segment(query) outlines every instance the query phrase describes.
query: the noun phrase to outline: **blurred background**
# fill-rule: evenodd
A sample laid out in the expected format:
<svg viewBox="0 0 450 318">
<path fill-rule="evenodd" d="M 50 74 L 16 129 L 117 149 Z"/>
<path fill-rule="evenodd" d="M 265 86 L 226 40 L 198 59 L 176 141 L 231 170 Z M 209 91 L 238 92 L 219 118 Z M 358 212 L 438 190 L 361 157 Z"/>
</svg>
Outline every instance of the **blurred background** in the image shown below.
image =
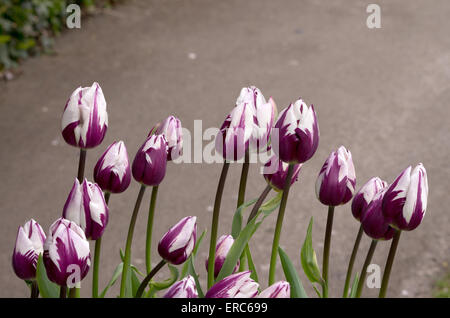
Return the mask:
<svg viewBox="0 0 450 318">
<path fill-rule="evenodd" d="M 193 132 L 194 120 L 202 120 L 203 129 L 220 126 L 232 108 L 242 86 L 256 85 L 267 97 L 274 97 L 280 111 L 299 97 L 316 107 L 321 135 L 319 147 L 314 157 L 305 164 L 290 193 L 281 241 L 281 245 L 296 265 L 308 294 L 314 297 L 314 293 L 301 269 L 299 254 L 310 216 L 314 216 L 313 243 L 321 264 L 327 209 L 315 198 L 314 185 L 320 168 L 330 152 L 343 144 L 352 152 L 356 170 L 358 190 L 372 175 L 391 182 L 405 167 L 422 162 L 427 169 L 430 188 L 427 215 L 417 229 L 402 235 L 392 273 L 388 297 L 448 297 L 450 249 L 449 211 L 450 101 L 450 2 L 445 0 L 376 1 L 381 9 L 381 29 L 369 29 L 366 24 L 368 1 L 260 0 L 243 1 L 165 0 L 84 1 L 80 29 L 66 29 L 63 10 L 70 1 L 16 1 L 0 0 L 0 67 L 4 81 L 0 81 L 0 204 L 1 222 L 0 265 L 1 297 L 28 297 L 27 285 L 13 274 L 11 259 L 18 226 L 33 217 L 46 229 L 59 217 L 77 171 L 78 150 L 64 143 L 60 132 L 62 111 L 67 99 L 76 87 L 100 83 L 108 103 L 109 127 L 104 142 L 87 153 L 86 177 L 92 180 L 92 171 L 97 159 L 112 141 L 124 140 L 131 159 L 153 125 L 170 115 L 179 116 L 184 127 Z M 198 215 L 199 231 L 210 227 L 214 197 L 221 164 L 170 164 L 160 187 L 156 210 L 153 247 L 170 226 L 186 215 Z M 105 286 L 119 261 L 119 248 L 124 249 L 128 226 L 139 185 L 134 181 L 125 193 L 111 196 L 109 222 L 102 245 L 100 287 Z M 349 257 L 359 225 L 353 218 L 348 204 L 336 209 L 330 263 L 330 297 L 341 297 Z M 263 285 L 267 282 L 271 244 L 276 217 L 274 212 L 257 232 L 250 244 Z M 233 163 L 230 168 L 222 203 L 219 235 L 229 233 L 236 203 L 241 166 Z M 132 263 L 144 270 L 145 231 L 150 194 L 149 189 L 142 204 L 133 242 Z M 246 199 L 255 199 L 266 186 L 257 163 L 250 168 Z M 208 234 L 197 257 L 197 268 L 201 281 L 205 283 L 206 273 L 204 266 L 209 240 Z M 383 269 L 390 243 L 380 242 L 372 262 Z M 360 270 L 371 239 L 363 237 L 354 271 Z M 82 283 L 82 296 L 91 296 L 91 274 Z M 379 291 L 366 288 L 363 296 L 376 297 Z M 285 276 L 278 265 L 277 280 Z M 108 295 L 115 298 L 116 287 Z M 152 260 L 159 260 L 155 249 Z M 163 270 L 158 277 L 167 277 Z"/>
</svg>

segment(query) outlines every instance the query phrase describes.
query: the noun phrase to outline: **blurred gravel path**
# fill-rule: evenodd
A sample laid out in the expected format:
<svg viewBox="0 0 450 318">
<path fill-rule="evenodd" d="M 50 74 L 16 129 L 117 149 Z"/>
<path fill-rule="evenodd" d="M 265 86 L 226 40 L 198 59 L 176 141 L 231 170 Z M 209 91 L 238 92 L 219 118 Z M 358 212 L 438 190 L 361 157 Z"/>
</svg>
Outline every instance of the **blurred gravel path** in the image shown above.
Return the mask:
<svg viewBox="0 0 450 318">
<path fill-rule="evenodd" d="M 303 168 L 299 181 L 291 190 L 281 244 L 300 268 L 299 252 L 310 216 L 314 215 L 313 241 L 320 262 L 327 209 L 316 200 L 314 192 L 315 178 L 328 153 L 342 144 L 352 151 L 356 169 L 358 188 L 375 174 L 390 182 L 407 165 L 423 162 L 428 172 L 430 191 L 428 213 L 422 225 L 415 231 L 402 235 L 388 295 L 394 297 L 430 297 L 433 279 L 449 268 L 449 183 L 450 130 L 449 126 L 450 72 L 449 1 L 378 1 L 382 10 L 382 29 L 370 30 L 365 25 L 367 15 L 364 1 L 180 1 L 130 1 L 94 18 L 82 18 L 82 29 L 66 31 L 56 42 L 57 55 L 31 59 L 23 64 L 24 74 L 14 81 L 0 84 L 0 159 L 1 169 L 0 196 L 1 230 L 0 259 L 0 297 L 28 296 L 25 285 L 14 276 L 11 266 L 11 255 L 18 225 L 33 217 L 46 229 L 60 214 L 76 172 L 77 150 L 64 143 L 60 134 L 60 119 L 65 102 L 75 87 L 98 81 L 103 88 L 108 104 L 110 126 L 104 144 L 88 153 L 86 172 L 89 179 L 96 160 L 111 141 L 123 139 L 132 157 L 153 124 L 171 114 L 180 117 L 184 126 L 193 131 L 195 119 L 203 119 L 203 129 L 219 126 L 233 105 L 241 87 L 252 84 L 258 86 L 267 97 L 274 96 L 280 110 L 300 96 L 316 106 L 321 132 L 320 146 L 316 154 Z M 185 215 L 199 215 L 199 229 L 209 227 L 216 184 L 221 165 L 194 164 L 170 165 L 158 199 L 154 237 L 156 242 L 169 226 Z M 105 285 L 119 260 L 119 248 L 123 248 L 132 207 L 139 189 L 135 182 L 123 195 L 112 195 L 110 224 L 103 241 L 101 286 Z M 331 296 L 340 297 L 348 259 L 358 227 L 347 206 L 336 209 L 331 256 Z M 251 245 L 264 285 L 266 281 L 275 214 L 260 229 Z M 232 164 L 225 191 L 219 235 L 230 231 L 232 214 L 236 203 L 240 166 Z M 146 216 L 150 194 L 149 190 L 142 207 L 134 238 L 133 263 L 143 269 Z M 256 164 L 250 170 L 248 199 L 256 197 L 265 186 Z M 389 244 L 380 243 L 373 260 L 383 268 Z M 370 239 L 364 237 L 355 269 L 360 270 Z M 203 263 L 208 247 L 201 246 L 198 268 L 203 281 L 206 276 Z M 83 295 L 90 295 L 90 274 L 84 283 Z M 367 296 L 377 296 L 376 290 L 365 291 Z M 306 277 L 302 275 L 304 285 L 308 286 Z"/>
</svg>

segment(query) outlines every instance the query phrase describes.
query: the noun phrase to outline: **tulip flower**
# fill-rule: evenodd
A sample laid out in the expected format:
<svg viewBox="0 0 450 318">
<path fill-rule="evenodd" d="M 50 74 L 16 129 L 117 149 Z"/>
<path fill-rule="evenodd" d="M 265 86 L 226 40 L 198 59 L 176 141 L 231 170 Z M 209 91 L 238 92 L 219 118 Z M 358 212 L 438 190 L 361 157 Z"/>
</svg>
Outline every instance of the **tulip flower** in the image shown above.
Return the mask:
<svg viewBox="0 0 450 318">
<path fill-rule="evenodd" d="M 161 257 L 168 262 L 174 265 L 178 265 L 185 262 L 192 252 L 194 248 L 196 240 L 196 233 L 197 229 L 196 218 L 195 216 L 189 216 L 182 219 L 176 224 L 163 236 L 158 245 L 158 251 Z"/>
<path fill-rule="evenodd" d="M 382 212 L 382 202 L 386 192 L 386 188 L 376 194 L 368 206 L 361 215 L 361 221 L 364 231 L 367 235 L 373 239 L 378 240 L 390 240 L 393 236 L 395 232 L 394 228 L 390 226 L 387 219 Z"/>
<path fill-rule="evenodd" d="M 342 146 L 336 151 L 332 152 L 325 162 L 321 169 L 316 182 L 316 194 L 321 203 L 330 206 L 336 206 L 347 203 L 352 197 L 355 189 L 356 179 L 355 171 L 352 159 L 351 152 Z"/>
<path fill-rule="evenodd" d="M 98 185 L 90 182 L 85 179 L 81 185 L 76 178 L 74 184 L 64 206 L 63 213 L 63 217 L 74 222 L 82 228 L 87 238 L 92 240 L 96 240 L 102 236 L 108 222 L 109 210 L 102 191 Z"/>
<path fill-rule="evenodd" d="M 254 123 L 252 136 L 250 138 L 250 147 L 256 150 L 263 150 L 266 145 L 267 145 L 274 122 L 277 115 L 277 107 L 272 97 L 267 102 L 261 91 L 254 86 L 242 88 L 239 97 L 237 98 L 236 105 L 245 104 L 250 105 L 253 112 Z"/>
<path fill-rule="evenodd" d="M 412 170 L 411 166 L 405 169 L 394 181 L 387 190 L 382 203 L 382 209 L 385 216 L 391 225 L 397 229 L 409 231 L 415 229 L 421 222 L 426 212 L 428 192 L 428 187 L 427 174 L 424 167 L 421 163 Z"/>
<path fill-rule="evenodd" d="M 246 271 L 233 274 L 223 279 L 212 286 L 208 291 L 205 296 L 205 298 L 254 298 L 258 294 L 258 290 L 259 284 L 250 278 L 251 273 L 250 271 Z"/>
<path fill-rule="evenodd" d="M 282 191 L 284 187 L 288 171 L 289 164 L 282 161 L 274 154 L 264 166 L 264 177 L 268 184 L 276 191 Z M 291 180 L 291 185 L 297 181 L 298 177 L 302 164 L 295 164 L 293 170 L 294 168 L 293 174 Z"/>
<path fill-rule="evenodd" d="M 280 281 L 270 286 L 261 292 L 257 297 L 258 298 L 290 298 L 290 285 L 288 282 L 284 281 Z"/>
<path fill-rule="evenodd" d="M 80 87 L 75 90 L 70 97 L 64 109 L 62 120 L 62 134 L 65 141 L 70 145 L 81 148 L 92 148 L 98 146 L 102 141 L 106 133 L 108 124 L 108 115 L 106 109 L 106 102 L 101 88 L 98 83 L 93 83 L 92 87 Z"/>
<path fill-rule="evenodd" d="M 351 208 L 353 216 L 359 221 L 361 220 L 361 215 L 371 202 L 375 195 L 389 185 L 384 181 L 377 177 L 373 177 L 355 194 L 353 199 Z"/>
<path fill-rule="evenodd" d="M 168 145 L 167 160 L 170 161 L 177 159 L 182 153 L 183 139 L 181 121 L 177 118 L 173 116 L 169 116 L 164 122 L 155 129 L 152 129 L 150 133 L 160 134 L 164 136 L 166 140 Z"/>
<path fill-rule="evenodd" d="M 278 147 L 273 148 L 279 158 L 286 163 L 303 163 L 310 159 L 314 154 L 317 149 L 319 141 L 319 129 L 315 111 L 313 105 L 309 107 L 305 104 L 303 100 L 299 99 L 281 112 L 274 127 L 278 130 Z M 276 140 L 272 140 L 276 146 Z"/>
<path fill-rule="evenodd" d="M 223 235 L 218 239 L 215 252 L 214 276 L 214 278 L 218 276 L 227 256 L 229 251 L 233 245 L 234 241 L 233 237 L 230 235 Z M 239 266 L 239 261 L 238 261 L 233 271 L 233 273 L 238 270 Z M 205 263 L 206 267 L 206 270 L 208 270 L 208 258 Z"/>
<path fill-rule="evenodd" d="M 66 219 L 60 218 L 51 225 L 48 235 L 44 244 L 44 248 L 43 259 L 48 278 L 53 282 L 61 286 L 69 286 L 73 283 L 79 283 L 87 274 L 91 265 L 89 244 L 83 230 L 76 223 Z M 80 276 L 74 278 L 74 273 Z M 76 280 L 75 282 L 71 281 L 72 278 Z"/>
<path fill-rule="evenodd" d="M 100 187 L 103 191 L 113 193 L 120 193 L 125 191 L 129 186 L 131 179 L 131 170 L 130 168 L 127 150 L 123 141 L 119 141 L 111 144 L 102 155 L 99 159 L 94 169 L 94 180 Z"/>
<path fill-rule="evenodd" d="M 12 258 L 12 263 L 14 271 L 18 277 L 24 280 L 33 280 L 36 275 L 36 268 L 39 254 L 43 253 L 43 246 L 46 236 L 41 226 L 33 219 L 31 219 L 18 229 L 15 246 Z"/>
<path fill-rule="evenodd" d="M 183 279 L 173 284 L 165 294 L 162 298 L 198 298 L 198 295 L 194 278 L 192 276 L 188 275 Z"/>
<path fill-rule="evenodd" d="M 147 138 L 143 145 L 139 149 L 134 159 L 132 166 L 132 173 L 135 180 L 145 185 L 150 186 L 159 185 L 165 176 L 167 159 L 167 142 L 164 136 L 153 134 Z"/>
</svg>

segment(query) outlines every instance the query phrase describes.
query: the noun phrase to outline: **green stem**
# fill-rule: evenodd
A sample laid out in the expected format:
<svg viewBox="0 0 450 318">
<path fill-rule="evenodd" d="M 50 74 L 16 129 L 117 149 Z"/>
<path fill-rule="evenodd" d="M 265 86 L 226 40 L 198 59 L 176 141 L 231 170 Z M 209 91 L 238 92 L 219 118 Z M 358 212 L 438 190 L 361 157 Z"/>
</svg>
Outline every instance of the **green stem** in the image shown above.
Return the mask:
<svg viewBox="0 0 450 318">
<path fill-rule="evenodd" d="M 69 298 L 79 298 L 80 296 L 80 288 L 74 287 L 69 289 Z"/>
<path fill-rule="evenodd" d="M 238 194 L 237 207 L 238 208 L 244 203 L 245 199 L 245 195 L 247 180 L 249 168 L 249 151 L 247 150 L 245 154 L 245 159 L 242 168 L 240 180 L 239 190 Z"/>
<path fill-rule="evenodd" d="M 289 164 L 288 170 L 285 182 L 281 201 L 274 234 L 272 249 L 270 262 L 269 275 L 269 287 L 275 282 L 275 276 L 278 250 L 281 232 L 284 217 L 289 191 L 291 185 L 291 181 L 294 170 L 294 164 Z"/>
<path fill-rule="evenodd" d="M 148 285 L 150 281 L 154 276 L 166 263 L 166 261 L 165 260 L 161 260 L 150 272 L 144 279 L 141 283 L 136 293 L 135 299 L 136 298 L 141 298 L 143 293 L 145 289 Z"/>
<path fill-rule="evenodd" d="M 367 269 L 370 264 L 371 261 L 377 245 L 378 240 L 372 240 L 371 244 L 368 251 L 365 261 L 363 265 L 358 284 L 356 294 L 356 298 L 360 298 L 364 285 L 366 276 L 367 274 Z"/>
<path fill-rule="evenodd" d="M 354 245 L 351 255 L 349 263 L 347 272 L 346 277 L 343 294 L 343 298 L 347 298 L 348 296 L 348 291 L 350 283 L 353 267 L 356 257 L 360 243 L 362 237 L 363 231 L 362 225 L 360 225 L 359 229 Z"/>
<path fill-rule="evenodd" d="M 130 269 L 131 253 L 131 248 L 134 230 L 137 217 L 142 199 L 146 189 L 145 185 L 141 185 L 141 187 L 138 195 L 130 222 L 127 238 L 126 245 L 125 254 L 123 264 L 122 276 L 120 290 L 120 296 L 122 299 L 125 295 L 126 286 L 127 280 L 127 276 Z"/>
<path fill-rule="evenodd" d="M 329 258 L 331 243 L 331 238 L 333 222 L 334 212 L 334 206 L 329 206 L 325 236 L 323 255 L 323 271 L 322 276 L 326 286 L 329 287 L 328 281 L 329 263 Z M 330 288 L 323 288 L 323 296 L 324 298 L 328 298 L 328 289 Z"/>
<path fill-rule="evenodd" d="M 386 296 L 389 280 L 392 267 L 395 256 L 399 241 L 401 233 L 401 231 L 397 230 L 393 238 L 387 260 L 382 280 L 382 284 L 380 289 L 379 298 L 385 298 Z"/>
<path fill-rule="evenodd" d="M 30 298 L 38 298 L 39 296 L 39 290 L 38 285 L 36 280 L 33 280 L 31 284 L 32 284 L 31 287 L 31 294 Z"/>
<path fill-rule="evenodd" d="M 79 164 L 78 169 L 77 178 L 80 183 L 82 183 L 83 182 L 85 166 L 87 150 L 82 148 L 80 148 Z"/>
<path fill-rule="evenodd" d="M 152 234 L 154 215 L 155 208 L 157 195 L 158 191 L 158 186 L 154 186 L 152 190 L 150 205 L 149 210 L 148 221 L 147 226 L 146 247 L 146 266 L 147 274 L 150 273 L 151 269 L 151 252 Z"/>
<path fill-rule="evenodd" d="M 213 215 L 211 229 L 210 247 L 209 249 L 208 272 L 208 278 L 207 283 L 208 289 L 213 285 L 214 281 L 214 272 L 215 254 L 215 250 L 217 238 L 218 226 L 220 210 L 221 201 L 225 183 L 228 170 L 229 166 L 229 162 L 225 161 L 222 170 L 217 189 L 216 194 L 213 212 Z"/>
<path fill-rule="evenodd" d="M 60 298 L 67 298 L 67 287 L 65 286 L 60 286 Z"/>
<path fill-rule="evenodd" d="M 93 270 L 92 291 L 92 297 L 94 298 L 98 298 L 98 294 L 99 270 L 100 259 L 101 245 L 102 238 L 101 237 L 96 240 L 95 245 L 94 257 L 93 264 Z M 105 199 L 105 203 L 108 205 L 111 193 L 106 191 L 104 195 Z"/>
</svg>

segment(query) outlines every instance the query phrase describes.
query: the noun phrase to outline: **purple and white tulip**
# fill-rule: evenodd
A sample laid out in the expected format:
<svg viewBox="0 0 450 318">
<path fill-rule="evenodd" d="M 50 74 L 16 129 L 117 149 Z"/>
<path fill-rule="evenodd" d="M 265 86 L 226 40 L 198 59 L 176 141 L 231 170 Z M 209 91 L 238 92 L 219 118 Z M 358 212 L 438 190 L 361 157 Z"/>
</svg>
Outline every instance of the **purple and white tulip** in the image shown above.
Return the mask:
<svg viewBox="0 0 450 318">
<path fill-rule="evenodd" d="M 164 178 L 166 172 L 167 158 L 167 142 L 164 136 L 162 135 L 153 134 L 148 137 L 135 156 L 132 166 L 132 174 L 136 181 L 148 186 L 155 186 L 160 184 Z"/>
<path fill-rule="evenodd" d="M 154 133 L 164 135 L 168 145 L 167 161 L 171 161 L 176 159 L 182 155 L 183 145 L 183 139 L 181 121 L 177 118 L 173 116 L 169 116 L 162 124 L 157 127 Z M 150 133 L 152 133 L 153 129 L 152 130 Z"/>
<path fill-rule="evenodd" d="M 304 163 L 313 156 L 317 149 L 319 141 L 319 129 L 316 114 L 312 104 L 309 108 L 303 100 L 299 99 L 281 112 L 274 127 L 278 130 L 278 140 L 272 140 L 272 143 L 276 145 L 278 141 L 278 147 L 273 148 L 279 158 L 286 163 Z"/>
<path fill-rule="evenodd" d="M 387 182 L 383 181 L 378 177 L 373 177 L 355 194 L 353 198 L 351 207 L 353 216 L 359 221 L 361 220 L 361 215 L 371 202 L 376 194 L 384 189 L 388 186 Z"/>
<path fill-rule="evenodd" d="M 382 205 L 383 213 L 392 226 L 400 230 L 405 230 L 409 231 L 415 229 L 421 222 L 426 212 L 428 193 L 428 187 L 427 174 L 424 167 L 421 163 L 412 170 L 411 165 L 403 171 L 388 188 L 384 197 Z"/>
<path fill-rule="evenodd" d="M 316 182 L 316 197 L 325 205 L 332 206 L 336 206 L 347 203 L 352 197 L 355 190 L 356 180 L 356 176 L 352 158 L 351 152 L 342 146 L 336 151 L 332 152 L 325 162 L 321 169 Z"/>
<path fill-rule="evenodd" d="M 264 290 L 256 297 L 258 298 L 290 298 L 290 285 L 288 282 L 284 281 L 280 281 L 276 283 L 275 283 Z"/>
<path fill-rule="evenodd" d="M 161 257 L 168 262 L 174 265 L 178 265 L 184 263 L 192 253 L 196 242 L 196 235 L 197 227 L 195 215 L 182 218 L 179 222 L 169 229 L 169 231 L 163 236 L 158 245 L 158 251 Z"/>
<path fill-rule="evenodd" d="M 244 157 L 245 153 L 249 148 L 258 150 L 262 150 L 267 145 L 277 111 L 275 102 L 271 97 L 267 103 L 259 88 L 252 86 L 250 87 L 244 87 L 236 101 L 236 105 L 227 117 L 221 127 L 219 132 L 216 137 L 216 149 L 226 160 L 238 160 Z"/>
<path fill-rule="evenodd" d="M 215 254 L 214 273 L 214 277 L 218 276 L 227 256 L 229 251 L 233 245 L 234 241 L 233 237 L 230 235 L 222 235 L 218 240 L 216 245 Z M 237 271 L 239 267 L 239 259 L 233 271 L 233 273 Z M 209 257 L 205 262 L 206 270 L 208 270 L 208 263 Z"/>
<path fill-rule="evenodd" d="M 390 226 L 387 219 L 384 215 L 382 211 L 382 204 L 383 198 L 386 192 L 386 188 L 378 192 L 371 201 L 367 208 L 362 212 L 361 216 L 361 223 L 364 231 L 367 235 L 373 239 L 380 240 L 390 240 L 395 233 L 395 229 Z"/>
<path fill-rule="evenodd" d="M 188 275 L 183 279 L 173 284 L 165 294 L 162 298 L 198 298 L 198 295 L 196 286 L 194 278 L 192 276 Z"/>
<path fill-rule="evenodd" d="M 212 286 L 208 291 L 205 296 L 205 298 L 254 298 L 258 294 L 258 290 L 259 284 L 250 278 L 251 273 L 250 271 L 246 271 L 233 274 L 223 279 Z"/>
<path fill-rule="evenodd" d="M 288 171 L 289 164 L 282 161 L 274 154 L 264 166 L 264 170 L 263 171 L 265 179 L 270 186 L 276 191 L 282 191 L 285 183 Z M 294 171 L 291 180 L 291 185 L 298 180 L 298 175 L 301 169 L 302 164 L 294 164 Z"/>
<path fill-rule="evenodd" d="M 89 243 L 82 229 L 75 223 L 64 218 L 60 218 L 51 225 L 48 235 L 44 244 L 44 248 L 43 259 L 48 278 L 53 282 L 61 286 L 67 286 L 71 284 L 79 283 L 87 274 L 91 264 Z M 79 277 L 74 277 L 74 273 L 79 274 Z M 71 282 L 72 278 L 79 281 Z"/>
<path fill-rule="evenodd" d="M 74 184 L 65 203 L 63 211 L 63 218 L 67 219 L 74 222 L 81 227 L 88 239 L 96 240 L 102 236 L 108 222 L 109 214 L 109 210 L 107 205 L 101 188 L 97 184 L 90 182 L 85 179 L 81 185 L 77 179 L 75 179 Z"/>
<path fill-rule="evenodd" d="M 263 150 L 268 143 L 273 125 L 277 114 L 277 107 L 275 102 L 271 96 L 267 102 L 260 90 L 254 86 L 242 88 L 239 97 L 237 98 L 236 105 L 245 104 L 250 105 L 254 113 L 253 115 L 254 121 L 253 132 L 250 141 L 250 148 L 258 151 Z"/>
<path fill-rule="evenodd" d="M 12 258 L 12 263 L 14 271 L 18 277 L 24 280 L 31 280 L 35 278 L 36 274 L 36 268 L 39 255 L 43 253 L 43 246 L 46 236 L 41 226 L 33 219 L 31 219 L 18 229 L 15 246 Z"/>
<path fill-rule="evenodd" d="M 70 145 L 81 148 L 92 148 L 97 146 L 102 142 L 107 130 L 108 122 L 107 105 L 101 88 L 98 83 L 93 83 L 91 87 L 80 87 L 75 90 L 70 97 L 65 106 L 62 118 L 62 134 L 65 141 Z"/>
<path fill-rule="evenodd" d="M 119 193 L 124 192 L 129 186 L 131 179 L 131 172 L 127 150 L 123 141 L 119 141 L 111 144 L 102 155 L 99 159 L 94 169 L 94 180 L 104 192 Z"/>
</svg>

